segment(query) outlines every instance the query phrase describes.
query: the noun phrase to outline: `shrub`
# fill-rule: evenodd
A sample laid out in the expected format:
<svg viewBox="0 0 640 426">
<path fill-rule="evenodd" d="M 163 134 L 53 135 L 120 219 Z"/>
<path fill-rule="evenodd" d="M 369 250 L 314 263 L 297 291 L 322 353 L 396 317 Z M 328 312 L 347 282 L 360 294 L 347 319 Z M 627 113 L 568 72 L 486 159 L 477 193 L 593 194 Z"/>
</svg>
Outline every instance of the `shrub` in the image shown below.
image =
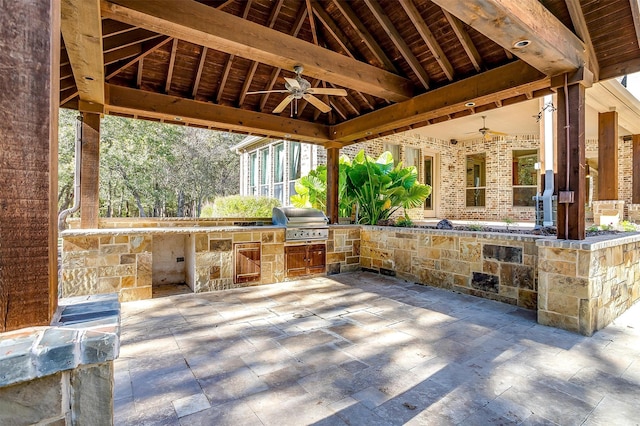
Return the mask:
<svg viewBox="0 0 640 426">
<path fill-rule="evenodd" d="M 633 232 L 637 231 L 637 228 L 635 224 L 629 221 L 625 220 L 621 222 L 620 222 L 619 226 L 621 227 L 624 232 Z"/>
<path fill-rule="evenodd" d="M 281 205 L 280 201 L 274 198 L 264 197 L 247 196 L 233 195 L 234 196 L 220 197 L 215 199 L 211 209 L 203 208 L 201 217 L 227 217 L 250 218 L 266 218 L 272 216 L 272 209 Z M 211 214 L 211 216 L 205 216 L 205 212 Z"/>
</svg>

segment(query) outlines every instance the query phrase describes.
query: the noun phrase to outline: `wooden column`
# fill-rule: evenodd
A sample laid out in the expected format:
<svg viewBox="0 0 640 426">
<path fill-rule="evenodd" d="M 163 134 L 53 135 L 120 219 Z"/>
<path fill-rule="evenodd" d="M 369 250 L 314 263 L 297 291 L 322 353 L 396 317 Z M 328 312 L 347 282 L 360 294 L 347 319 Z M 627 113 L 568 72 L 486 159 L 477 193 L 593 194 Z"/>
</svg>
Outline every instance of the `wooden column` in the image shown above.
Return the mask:
<svg viewBox="0 0 640 426">
<path fill-rule="evenodd" d="M 327 215 L 331 224 L 335 224 L 338 223 L 338 216 L 339 212 L 338 207 L 339 204 L 338 195 L 339 165 L 339 148 L 327 148 L 327 205 L 326 203 L 327 211 Z"/>
<path fill-rule="evenodd" d="M 54 0 L 49 2 L 31 1 L 6 4 L 0 15 L 0 91 L 0 181 L 0 332 L 32 326 L 49 324 L 57 305 L 57 124 L 59 80 L 58 74 L 60 30 L 59 25 L 60 1 Z"/>
<path fill-rule="evenodd" d="M 557 114 L 557 178 L 558 198 L 557 221 L 557 239 L 581 240 L 585 239 L 585 201 L 586 197 L 585 162 L 585 83 L 581 81 L 569 81 L 571 77 L 560 76 L 556 79 L 552 79 L 552 84 L 557 88 L 558 109 Z M 562 84 L 554 85 L 556 81 Z"/>
<path fill-rule="evenodd" d="M 632 135 L 632 204 L 640 204 L 640 134 Z"/>
<path fill-rule="evenodd" d="M 80 195 L 81 199 L 80 210 L 81 228 L 98 228 L 99 206 L 99 152 L 100 130 L 100 114 L 87 112 L 83 112 L 82 135 L 82 145 L 81 186 Z"/>
<path fill-rule="evenodd" d="M 611 111 L 598 114 L 598 200 L 618 200 L 618 116 L 616 111 Z"/>
</svg>

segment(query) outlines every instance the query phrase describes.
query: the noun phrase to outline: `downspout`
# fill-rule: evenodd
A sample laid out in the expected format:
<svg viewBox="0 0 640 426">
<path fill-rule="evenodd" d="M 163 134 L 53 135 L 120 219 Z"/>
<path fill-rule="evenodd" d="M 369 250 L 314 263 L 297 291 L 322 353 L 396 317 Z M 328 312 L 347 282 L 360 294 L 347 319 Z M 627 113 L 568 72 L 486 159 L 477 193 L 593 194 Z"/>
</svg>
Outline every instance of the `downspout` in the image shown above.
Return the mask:
<svg viewBox="0 0 640 426">
<path fill-rule="evenodd" d="M 74 185 L 73 198 L 74 196 L 74 202 L 73 206 L 60 212 L 58 218 L 58 229 L 62 232 L 66 227 L 66 220 L 67 216 L 76 212 L 80 209 L 80 196 L 81 178 L 80 174 L 81 168 L 82 134 L 82 126 L 83 120 L 81 115 L 78 115 L 76 122 L 75 153 Z"/>
<path fill-rule="evenodd" d="M 554 125 L 553 120 L 554 107 L 549 107 L 544 110 L 544 119 L 543 123 L 544 127 L 545 159 L 545 187 L 542 195 L 543 207 L 543 226 L 549 227 L 554 225 L 553 216 L 553 203 L 554 181 L 554 173 L 553 169 L 554 159 L 554 134 L 553 129 Z M 544 105 L 552 105 L 552 95 L 544 96 Z"/>
</svg>

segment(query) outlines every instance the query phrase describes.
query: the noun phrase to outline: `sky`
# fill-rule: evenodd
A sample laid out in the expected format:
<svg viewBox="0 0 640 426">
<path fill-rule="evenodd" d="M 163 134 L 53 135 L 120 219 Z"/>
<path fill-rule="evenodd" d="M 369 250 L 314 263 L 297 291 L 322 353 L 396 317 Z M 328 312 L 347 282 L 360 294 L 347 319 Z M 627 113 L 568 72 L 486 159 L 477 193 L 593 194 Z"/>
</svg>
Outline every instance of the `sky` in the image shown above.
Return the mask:
<svg viewBox="0 0 640 426">
<path fill-rule="evenodd" d="M 634 73 L 636 74 L 632 74 L 628 75 L 627 80 L 627 88 L 636 98 L 636 99 L 640 100 L 640 73 Z"/>
</svg>

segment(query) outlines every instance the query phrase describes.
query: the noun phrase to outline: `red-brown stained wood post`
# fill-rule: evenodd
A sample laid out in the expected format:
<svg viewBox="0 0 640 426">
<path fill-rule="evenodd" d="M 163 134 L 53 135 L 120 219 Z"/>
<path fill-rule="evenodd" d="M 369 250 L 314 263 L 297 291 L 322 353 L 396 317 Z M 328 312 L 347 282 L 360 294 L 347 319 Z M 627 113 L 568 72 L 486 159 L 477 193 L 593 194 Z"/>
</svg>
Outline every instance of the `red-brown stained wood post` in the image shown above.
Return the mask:
<svg viewBox="0 0 640 426">
<path fill-rule="evenodd" d="M 99 206 L 99 163 L 100 133 L 100 114 L 83 112 L 82 135 L 82 145 L 81 186 L 80 194 L 81 198 L 80 218 L 81 228 L 98 228 Z"/>
<path fill-rule="evenodd" d="M 59 76 L 60 2 L 55 0 L 50 2 L 18 2 L 4 8 L 0 16 L 0 61 L 2 68 L 0 75 L 0 163 L 0 332 L 32 326 L 49 324 L 57 303 L 57 138 Z"/>
<path fill-rule="evenodd" d="M 598 114 L 598 200 L 618 200 L 618 116 L 616 111 L 611 111 Z"/>
<path fill-rule="evenodd" d="M 632 136 L 632 170 L 632 204 L 640 204 L 640 134 L 636 134 Z"/>
<path fill-rule="evenodd" d="M 568 83 L 566 87 L 562 85 L 557 86 L 557 99 L 558 103 L 557 118 L 557 162 L 558 166 L 557 175 L 558 200 L 557 221 L 557 239 L 585 240 L 585 202 L 586 196 L 585 163 L 585 84 L 581 81 L 574 81 Z M 573 193 L 573 202 L 563 203 L 563 196 L 567 196 Z M 564 75 L 557 80 L 564 81 Z"/>
<path fill-rule="evenodd" d="M 339 162 L 339 155 L 340 149 L 336 147 L 337 148 L 327 148 L 327 202 L 326 206 L 327 210 L 327 215 L 329 219 L 329 223 L 334 224 L 338 223 L 338 207 L 339 203 L 338 196 Z"/>
</svg>

